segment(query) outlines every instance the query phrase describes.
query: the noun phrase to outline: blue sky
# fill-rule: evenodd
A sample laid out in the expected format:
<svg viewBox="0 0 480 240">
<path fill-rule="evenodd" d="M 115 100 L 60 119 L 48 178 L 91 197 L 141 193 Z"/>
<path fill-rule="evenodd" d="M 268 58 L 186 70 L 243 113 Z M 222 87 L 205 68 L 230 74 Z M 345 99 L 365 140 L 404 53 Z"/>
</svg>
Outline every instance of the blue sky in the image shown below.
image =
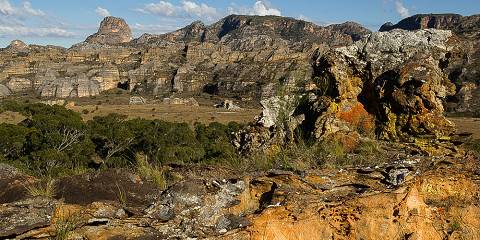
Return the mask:
<svg viewBox="0 0 480 240">
<path fill-rule="evenodd" d="M 480 13 L 480 0 L 308 0 L 170 0 L 64 0 L 0 0 L 0 47 L 6 47 L 13 39 L 20 39 L 30 44 L 50 44 L 68 47 L 75 43 L 81 42 L 89 35 L 95 33 L 102 18 L 109 15 L 121 17 L 128 22 L 136 37 L 146 32 L 151 33 L 162 33 L 172 31 L 182 27 L 197 19 L 209 24 L 229 14 L 270 15 L 279 15 L 303 19 L 323 25 L 348 21 L 356 21 L 373 30 L 377 30 L 380 25 L 388 21 L 397 22 L 403 18 L 418 13 L 458 13 L 464 15 L 471 15 Z"/>
</svg>

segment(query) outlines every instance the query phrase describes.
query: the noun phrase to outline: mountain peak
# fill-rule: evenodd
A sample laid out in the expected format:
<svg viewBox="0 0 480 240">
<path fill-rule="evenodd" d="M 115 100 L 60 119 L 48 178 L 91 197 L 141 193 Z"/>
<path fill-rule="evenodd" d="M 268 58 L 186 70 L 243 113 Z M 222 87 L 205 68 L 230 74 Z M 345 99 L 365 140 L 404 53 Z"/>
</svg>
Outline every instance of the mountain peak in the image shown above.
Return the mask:
<svg viewBox="0 0 480 240">
<path fill-rule="evenodd" d="M 131 30 L 129 26 L 124 19 L 110 16 L 104 18 L 100 24 L 98 32 L 88 37 L 85 42 L 89 43 L 100 44 L 112 45 L 124 43 L 132 41 L 132 34 Z"/>
<path fill-rule="evenodd" d="M 13 40 L 7 48 L 7 49 L 15 51 L 24 51 L 28 50 L 29 46 L 27 44 L 20 40 Z"/>
</svg>

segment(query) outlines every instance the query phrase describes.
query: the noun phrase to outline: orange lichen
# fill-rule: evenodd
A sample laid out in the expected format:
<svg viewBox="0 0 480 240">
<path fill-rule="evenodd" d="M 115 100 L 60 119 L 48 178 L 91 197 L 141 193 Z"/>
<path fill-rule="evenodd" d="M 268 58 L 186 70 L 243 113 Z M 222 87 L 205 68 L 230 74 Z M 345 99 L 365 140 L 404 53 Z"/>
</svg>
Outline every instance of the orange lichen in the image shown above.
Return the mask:
<svg viewBox="0 0 480 240">
<path fill-rule="evenodd" d="M 371 133 L 375 127 L 375 121 L 374 117 L 367 112 L 364 107 L 361 103 L 357 103 L 346 111 L 341 111 L 337 113 L 338 118 L 350 124 L 355 127 L 359 133 L 363 134 L 367 133 Z"/>
</svg>

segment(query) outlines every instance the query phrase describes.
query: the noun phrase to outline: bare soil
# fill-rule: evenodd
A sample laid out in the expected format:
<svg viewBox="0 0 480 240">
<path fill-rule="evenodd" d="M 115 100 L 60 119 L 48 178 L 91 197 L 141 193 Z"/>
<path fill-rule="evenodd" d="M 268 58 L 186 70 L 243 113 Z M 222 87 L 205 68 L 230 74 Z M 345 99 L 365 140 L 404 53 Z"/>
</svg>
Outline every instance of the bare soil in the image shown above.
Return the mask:
<svg viewBox="0 0 480 240">
<path fill-rule="evenodd" d="M 457 118 L 448 118 L 456 124 L 457 128 L 457 133 L 471 133 L 473 138 L 476 139 L 480 139 L 480 118 L 455 117 Z"/>
</svg>

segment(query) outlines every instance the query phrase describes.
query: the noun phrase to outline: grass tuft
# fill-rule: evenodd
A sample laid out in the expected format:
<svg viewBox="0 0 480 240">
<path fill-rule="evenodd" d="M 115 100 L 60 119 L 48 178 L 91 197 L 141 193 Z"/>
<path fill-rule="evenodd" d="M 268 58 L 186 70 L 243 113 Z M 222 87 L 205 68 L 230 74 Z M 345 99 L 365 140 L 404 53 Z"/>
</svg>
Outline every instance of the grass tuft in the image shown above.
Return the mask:
<svg viewBox="0 0 480 240">
<path fill-rule="evenodd" d="M 56 191 L 55 180 L 51 179 L 50 179 L 45 182 L 40 182 L 31 184 L 25 187 L 29 196 L 34 197 L 42 197 L 53 198 L 55 195 Z"/>
<path fill-rule="evenodd" d="M 140 176 L 145 179 L 154 183 L 159 189 L 164 190 L 166 189 L 167 185 L 167 183 L 165 173 L 166 172 L 163 168 L 156 166 L 151 165 L 145 158 L 141 156 L 137 156 L 137 171 Z"/>
</svg>

